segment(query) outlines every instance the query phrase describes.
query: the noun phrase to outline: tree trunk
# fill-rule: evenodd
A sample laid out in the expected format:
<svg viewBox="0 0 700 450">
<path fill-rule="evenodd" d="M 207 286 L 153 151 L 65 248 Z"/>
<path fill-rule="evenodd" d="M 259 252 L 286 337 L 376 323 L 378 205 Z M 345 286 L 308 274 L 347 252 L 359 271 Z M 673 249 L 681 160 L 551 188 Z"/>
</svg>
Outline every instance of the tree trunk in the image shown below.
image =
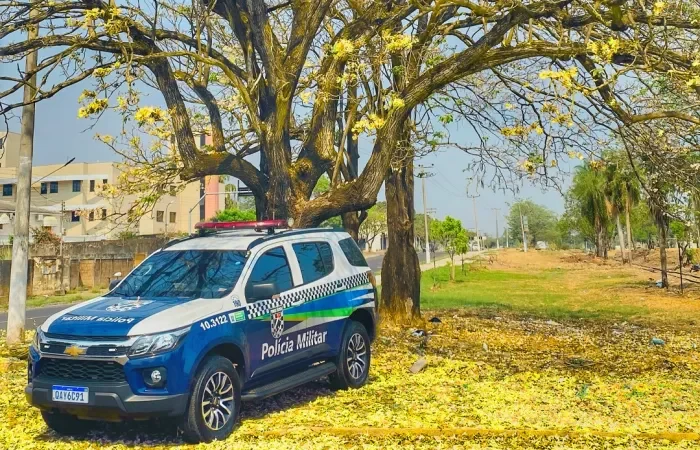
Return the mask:
<svg viewBox="0 0 700 450">
<path fill-rule="evenodd" d="M 628 260 L 631 265 L 632 261 L 634 247 L 632 241 L 631 220 L 630 216 L 630 212 L 632 207 L 631 202 L 628 195 L 626 202 L 626 208 L 625 215 L 627 234 L 627 242 L 628 246 L 627 247 L 629 254 Z"/>
<path fill-rule="evenodd" d="M 451 281 L 455 281 L 456 272 L 455 271 L 454 257 L 452 255 L 451 257 L 451 262 L 450 275 L 450 279 Z"/>
<path fill-rule="evenodd" d="M 421 275 L 419 261 L 413 244 L 414 240 L 414 231 L 413 224 L 415 215 L 413 198 L 414 194 L 413 185 L 413 165 L 412 161 L 398 170 L 389 169 L 385 181 L 385 189 L 387 204 L 388 248 L 383 261 L 382 270 L 381 308 L 391 319 L 400 320 L 420 316 L 420 279 Z"/>
<path fill-rule="evenodd" d="M 596 238 L 596 243 L 595 241 L 596 249 L 596 257 L 604 258 L 606 253 L 605 249 L 605 245 L 603 237 L 603 228 L 599 216 L 595 215 L 594 219 Z"/>
<path fill-rule="evenodd" d="M 659 225 L 659 245 L 660 253 L 661 269 L 661 273 L 662 287 L 668 289 L 669 285 L 668 280 L 668 275 L 667 246 L 667 227 L 665 223 Z"/>
<path fill-rule="evenodd" d="M 352 212 L 346 213 L 341 215 L 342 224 L 344 229 L 351 235 L 356 242 L 359 241 L 359 229 L 362 224 L 367 217 L 367 212 L 368 211 L 364 210 L 359 212 Z"/>
<path fill-rule="evenodd" d="M 620 246 L 621 249 L 622 261 L 623 264 L 627 261 L 626 254 L 624 233 L 621 225 L 620 216 L 619 214 L 616 214 L 615 219 L 616 219 L 616 223 Z"/>
</svg>

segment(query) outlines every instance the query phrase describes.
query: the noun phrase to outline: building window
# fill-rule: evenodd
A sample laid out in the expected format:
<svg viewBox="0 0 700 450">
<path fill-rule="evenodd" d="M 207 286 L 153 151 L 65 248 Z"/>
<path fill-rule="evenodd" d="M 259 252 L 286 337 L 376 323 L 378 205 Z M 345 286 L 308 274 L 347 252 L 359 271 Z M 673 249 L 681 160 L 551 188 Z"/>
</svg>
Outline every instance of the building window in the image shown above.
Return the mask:
<svg viewBox="0 0 700 450">
<path fill-rule="evenodd" d="M 94 221 L 95 219 L 95 215 L 94 211 L 90 211 L 88 216 L 88 220 L 90 221 Z"/>
<path fill-rule="evenodd" d="M 157 211 L 156 214 L 156 221 L 160 223 L 162 223 L 164 220 L 164 211 Z"/>
<path fill-rule="evenodd" d="M 58 193 L 58 183 L 57 181 L 54 181 L 50 182 L 50 193 Z"/>
<path fill-rule="evenodd" d="M 95 192 L 95 180 L 90 180 L 89 185 L 89 191 L 91 192 Z"/>
<path fill-rule="evenodd" d="M 108 181 L 107 179 L 103 179 L 102 182 L 102 184 L 106 185 L 107 183 L 108 185 Z"/>
<path fill-rule="evenodd" d="M 12 196 L 13 194 L 13 185 L 11 184 L 4 184 L 3 187 L 3 196 Z"/>
<path fill-rule="evenodd" d="M 0 230 L 3 230 L 4 225 L 2 224 L 0 224 Z"/>
<path fill-rule="evenodd" d="M 71 222 L 79 222 L 80 220 L 80 216 L 78 212 L 79 211 L 71 211 Z"/>
<path fill-rule="evenodd" d="M 102 209 L 101 212 L 101 219 L 104 220 L 107 218 L 107 211 L 106 209 Z"/>
<path fill-rule="evenodd" d="M 176 212 L 170 212 L 169 215 L 169 222 L 171 223 L 175 223 L 176 221 Z"/>
<path fill-rule="evenodd" d="M 43 195 L 46 195 L 48 191 L 48 188 L 47 183 L 41 183 L 40 189 L 40 193 Z"/>
<path fill-rule="evenodd" d="M 75 192 L 80 192 L 81 190 L 82 184 L 81 180 L 73 180 L 72 185 L 72 191 Z"/>
</svg>

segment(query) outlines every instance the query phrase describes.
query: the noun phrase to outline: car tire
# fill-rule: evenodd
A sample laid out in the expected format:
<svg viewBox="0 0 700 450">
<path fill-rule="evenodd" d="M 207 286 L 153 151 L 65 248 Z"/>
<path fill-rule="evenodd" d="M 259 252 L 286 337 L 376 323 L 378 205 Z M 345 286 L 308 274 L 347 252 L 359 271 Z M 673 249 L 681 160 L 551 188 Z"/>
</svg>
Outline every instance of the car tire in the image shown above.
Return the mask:
<svg viewBox="0 0 700 450">
<path fill-rule="evenodd" d="M 198 371 L 192 389 L 188 406 L 184 417 L 181 426 L 185 440 L 191 443 L 210 442 L 216 440 L 224 440 L 231 434 L 238 420 L 241 402 L 241 385 L 239 376 L 231 361 L 221 356 L 213 356 L 206 360 Z"/>
<path fill-rule="evenodd" d="M 79 419 L 75 416 L 64 413 L 56 412 L 52 413 L 50 412 L 42 411 L 41 414 L 44 421 L 49 428 L 55 432 L 62 435 L 75 436 L 87 433 L 92 427 L 92 422 Z"/>
<path fill-rule="evenodd" d="M 340 352 L 336 364 L 338 369 L 329 378 L 332 386 L 337 389 L 359 388 L 367 383 L 371 359 L 371 352 L 369 336 L 364 326 L 360 322 L 351 321 L 347 326 L 343 335 Z"/>
</svg>

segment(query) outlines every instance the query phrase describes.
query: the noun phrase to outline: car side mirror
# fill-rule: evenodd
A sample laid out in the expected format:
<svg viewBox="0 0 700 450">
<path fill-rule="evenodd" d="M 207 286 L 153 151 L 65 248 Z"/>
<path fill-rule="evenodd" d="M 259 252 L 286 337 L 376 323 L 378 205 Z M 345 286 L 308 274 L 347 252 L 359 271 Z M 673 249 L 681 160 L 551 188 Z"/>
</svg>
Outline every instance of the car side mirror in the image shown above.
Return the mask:
<svg viewBox="0 0 700 450">
<path fill-rule="evenodd" d="M 272 298 L 275 295 L 279 293 L 276 283 L 272 282 L 267 282 L 263 283 L 255 283 L 248 286 L 246 290 L 246 296 L 248 301 L 255 301 Z"/>
<path fill-rule="evenodd" d="M 110 291 L 114 290 L 121 281 L 120 279 L 113 279 L 115 280 L 111 280 L 109 284 L 109 289 Z"/>
</svg>

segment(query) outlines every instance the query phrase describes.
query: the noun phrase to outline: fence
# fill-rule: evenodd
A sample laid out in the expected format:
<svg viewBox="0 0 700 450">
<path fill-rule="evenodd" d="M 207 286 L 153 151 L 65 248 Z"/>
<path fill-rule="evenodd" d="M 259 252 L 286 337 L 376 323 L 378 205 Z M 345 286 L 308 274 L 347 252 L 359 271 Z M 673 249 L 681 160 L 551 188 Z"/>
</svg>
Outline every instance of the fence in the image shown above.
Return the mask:
<svg viewBox="0 0 700 450">
<path fill-rule="evenodd" d="M 162 237 L 139 237 L 125 240 L 68 243 L 63 244 L 63 260 L 59 256 L 59 247 L 50 246 L 31 246 L 28 276 L 28 295 L 51 295 L 64 288 L 72 290 L 79 289 L 107 288 L 115 273 L 120 272 L 125 276 L 137 264 L 141 262 L 146 256 L 162 246 L 167 241 Z M 11 260 L 0 260 L 0 301 L 8 299 L 9 293 L 11 266 Z M 11 250 L 10 246 L 0 246 L 0 253 Z"/>
</svg>

